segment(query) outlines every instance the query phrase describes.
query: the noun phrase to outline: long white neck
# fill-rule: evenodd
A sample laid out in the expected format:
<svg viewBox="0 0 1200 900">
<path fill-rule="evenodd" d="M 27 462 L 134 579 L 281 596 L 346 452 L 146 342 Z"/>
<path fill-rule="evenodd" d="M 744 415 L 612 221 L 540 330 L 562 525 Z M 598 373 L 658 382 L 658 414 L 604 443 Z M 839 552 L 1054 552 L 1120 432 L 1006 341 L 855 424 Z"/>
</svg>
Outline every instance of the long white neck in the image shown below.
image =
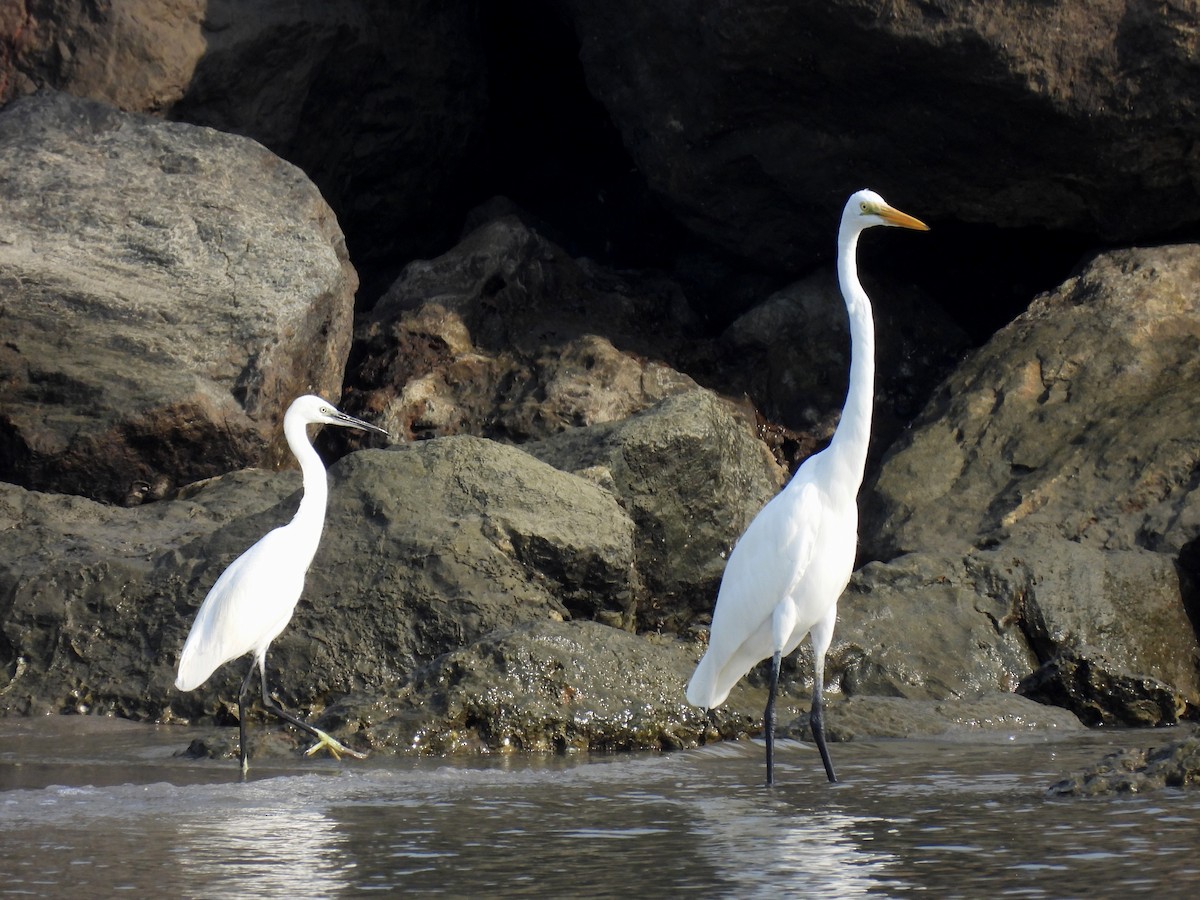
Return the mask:
<svg viewBox="0 0 1200 900">
<path fill-rule="evenodd" d="M 303 493 L 297 512 L 288 526 L 301 536 L 298 540 L 297 555 L 306 568 L 314 556 L 319 543 L 325 516 L 328 493 L 327 475 L 324 465 L 308 437 L 306 423 L 301 417 L 285 416 L 284 431 L 287 442 L 300 465 L 303 479 Z"/>
<path fill-rule="evenodd" d="M 844 482 L 856 495 L 862 480 L 870 438 L 874 388 L 875 358 L 875 332 L 870 301 L 858 278 L 856 255 L 861 227 L 843 224 L 839 233 L 838 277 L 849 317 L 851 345 L 851 359 L 848 392 L 839 423 L 827 452 L 833 454 L 846 475 L 853 479 Z"/>
</svg>

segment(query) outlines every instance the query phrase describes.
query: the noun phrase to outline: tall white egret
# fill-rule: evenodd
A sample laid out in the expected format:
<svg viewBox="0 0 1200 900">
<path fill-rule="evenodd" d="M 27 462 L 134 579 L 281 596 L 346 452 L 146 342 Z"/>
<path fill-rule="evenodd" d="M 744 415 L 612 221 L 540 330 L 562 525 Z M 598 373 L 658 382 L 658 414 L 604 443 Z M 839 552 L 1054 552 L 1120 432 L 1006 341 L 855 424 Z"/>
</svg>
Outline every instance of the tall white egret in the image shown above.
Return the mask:
<svg viewBox="0 0 1200 900">
<path fill-rule="evenodd" d="M 805 460 L 787 486 L 760 511 L 737 542 L 725 569 L 712 619 L 709 644 L 686 689 L 689 703 L 707 709 L 723 704 L 733 686 L 760 660 L 772 658 L 770 685 L 764 720 L 768 785 L 774 784 L 773 759 L 776 695 L 781 658 L 790 653 L 811 633 L 815 669 L 810 724 L 830 783 L 837 780 L 825 742 L 822 707 L 825 656 L 832 639 L 838 600 L 850 578 L 856 553 L 858 520 L 857 496 L 863 477 L 871 426 L 874 372 L 874 326 L 870 302 L 857 276 L 856 250 L 859 237 L 865 229 L 879 224 L 927 231 L 926 224 L 891 207 L 876 193 L 864 189 L 851 195 L 843 211 L 838 238 L 838 278 L 849 316 L 851 344 L 849 389 L 839 423 L 829 447 Z"/>
<path fill-rule="evenodd" d="M 203 684 L 219 666 L 250 653 L 254 654 L 239 695 L 240 759 L 243 777 L 249 768 L 246 723 L 247 700 L 256 666 L 261 675 L 262 702 L 267 711 L 318 739 L 318 743 L 308 751 L 310 755 L 325 746 L 337 759 L 342 752 L 362 759 L 362 755 L 287 712 L 271 700 L 267 686 L 266 653 L 269 645 L 288 624 L 302 592 L 305 576 L 318 547 L 324 522 L 328 491 L 326 470 L 307 433 L 308 424 L 328 424 L 387 434 L 383 429 L 338 411 L 331 403 L 311 394 L 293 400 L 284 417 L 284 435 L 303 472 L 303 495 L 296 514 L 288 524 L 273 529 L 242 554 L 218 578 L 201 605 L 180 657 L 176 687 L 187 692 Z"/>
</svg>

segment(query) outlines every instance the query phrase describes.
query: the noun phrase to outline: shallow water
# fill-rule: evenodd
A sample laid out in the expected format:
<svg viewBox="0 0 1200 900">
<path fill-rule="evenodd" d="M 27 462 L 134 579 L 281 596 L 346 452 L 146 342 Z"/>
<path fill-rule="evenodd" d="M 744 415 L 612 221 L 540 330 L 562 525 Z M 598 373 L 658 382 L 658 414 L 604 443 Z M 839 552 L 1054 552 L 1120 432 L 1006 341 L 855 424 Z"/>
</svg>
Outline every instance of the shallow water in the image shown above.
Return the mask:
<svg viewBox="0 0 1200 900">
<path fill-rule="evenodd" d="M 238 783 L 236 763 L 176 759 L 196 731 L 75 717 L 0 722 L 0 895 L 337 897 L 397 893 L 619 897 L 699 891 L 718 896 L 893 896 L 1061 898 L 1151 894 L 1194 897 L 1200 886 L 1200 792 L 1171 791 L 1101 800 L 1044 799 L 1047 786 L 1118 747 L 1162 745 L 1176 737 L 1170 732 L 1100 732 L 1055 741 L 1003 739 L 974 743 L 918 741 L 859 742 L 831 746 L 843 784 L 828 785 L 813 746 L 779 742 L 776 788 L 763 788 L 762 743 L 727 744 L 673 754 L 435 760 L 376 758 L 364 762 L 298 759 L 252 766 L 250 782 Z"/>
</svg>

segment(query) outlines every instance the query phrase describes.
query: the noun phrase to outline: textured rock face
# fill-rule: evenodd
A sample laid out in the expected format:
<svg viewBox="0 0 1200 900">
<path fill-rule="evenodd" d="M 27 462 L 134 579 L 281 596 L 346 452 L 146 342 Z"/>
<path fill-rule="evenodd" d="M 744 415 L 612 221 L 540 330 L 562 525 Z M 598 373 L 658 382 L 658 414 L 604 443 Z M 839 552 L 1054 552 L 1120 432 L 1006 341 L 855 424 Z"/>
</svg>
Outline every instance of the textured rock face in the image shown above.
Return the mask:
<svg viewBox="0 0 1200 900">
<path fill-rule="evenodd" d="M 124 110 L 150 112 L 251 137 L 306 171 L 336 210 L 360 260 L 378 263 L 392 254 L 426 253 L 445 240 L 459 220 L 452 210 L 472 187 L 467 166 L 476 161 L 483 123 L 484 70 L 470 3 L 396 4 L 381 0 L 328 3 L 311 0 L 286 4 L 221 0 L 126 0 L 88 5 L 56 0 L 36 0 L 0 17 L 11 36 L 9 53 L 0 52 L 0 102 L 44 86 L 112 104 Z"/>
<path fill-rule="evenodd" d="M 1040 298 L 945 381 L 910 431 L 893 447 L 866 495 L 863 540 L 869 554 L 884 558 L 935 546 L 976 559 L 1004 559 L 1003 590 L 1016 600 L 1013 613 L 1040 665 L 1020 686 L 1030 696 L 1069 707 L 1090 723 L 1164 724 L 1200 702 L 1200 651 L 1195 632 L 1195 577 L 1190 553 L 1200 522 L 1194 474 L 1200 462 L 1200 442 L 1187 426 L 1200 412 L 1196 347 L 1200 345 L 1200 309 L 1194 289 L 1200 253 L 1194 244 L 1101 253 L 1058 290 Z"/>
<path fill-rule="evenodd" d="M 613 491 L 636 524 L 636 553 L 650 601 L 639 610 L 639 627 L 681 631 L 697 613 L 710 613 L 727 555 L 735 539 L 778 488 L 781 474 L 748 425 L 725 403 L 704 390 L 673 396 L 646 413 L 612 424 L 572 430 L 528 446 L 529 452 L 556 467 L 594 478 Z"/>
<path fill-rule="evenodd" d="M 344 459 L 331 473 L 332 495 L 325 534 L 293 623 L 273 645 L 268 661 L 274 686 L 286 704 L 323 705 L 332 693 L 366 689 L 387 693 L 421 664 L 460 644 L 518 623 L 587 614 L 602 616 L 608 602 L 618 623 L 636 600 L 631 523 L 605 491 L 505 446 L 464 436 L 390 451 L 366 451 Z M 1 696 L 6 712 L 95 711 L 144 718 L 220 716 L 244 675 L 245 663 L 229 664 L 197 691 L 182 696 L 171 686 L 178 654 L 200 601 L 225 566 L 269 529 L 288 520 L 297 504 L 295 473 L 245 473 L 220 479 L 189 498 L 124 509 L 4 486 L 4 563 L 0 570 L 0 648 L 9 682 Z"/>
<path fill-rule="evenodd" d="M 1174 5 L 1149 6 L 1122 0 L 1000 4 L 877 0 L 798 5 L 761 2 L 725 5 L 695 0 L 670 5 L 631 2 L 566 4 L 581 45 L 581 55 L 590 88 L 607 108 L 639 168 L 689 227 L 742 257 L 780 268 L 830 249 L 826 226 L 847 191 L 869 184 L 903 205 L 920 196 L 923 215 L 1007 226 L 1037 225 L 1124 240 L 1194 221 L 1196 162 L 1187 149 L 1200 124 L 1195 113 L 1200 77 L 1192 64 L 1194 12 Z"/>
<path fill-rule="evenodd" d="M 192 126 L 169 124 L 54 93 L 21 100 L 0 113 L 0 169 L 6 206 L 0 241 L 0 282 L 4 287 L 0 357 L 0 473 L 9 482 L 117 501 L 162 476 L 176 484 L 250 465 L 276 463 L 286 451 L 277 428 L 292 397 L 311 391 L 337 398 L 349 345 L 355 278 L 336 220 L 305 175 L 251 141 Z"/>
<path fill-rule="evenodd" d="M 671 749 L 696 745 L 709 726 L 704 712 L 687 705 L 682 688 L 695 661 L 683 642 L 637 636 L 587 621 L 572 623 L 541 622 L 491 636 L 442 656 L 416 676 L 392 704 L 360 707 L 351 700 L 327 713 L 330 720 L 358 718 L 368 745 L 436 753 L 469 750 L 503 751 L 626 750 Z"/>
<path fill-rule="evenodd" d="M 1147 749 L 1121 751 L 1107 756 L 1093 767 L 1070 776 L 1053 785 L 1047 792 L 1048 797 L 1065 796 L 1095 797 L 1116 794 L 1131 794 L 1168 787 L 1175 788 L 1193 788 L 1200 783 L 1200 737 L 1193 733 L 1182 739 Z"/>
<path fill-rule="evenodd" d="M 668 281 L 645 279 L 635 283 L 570 256 L 510 215 L 481 226 L 441 258 L 411 263 L 359 328 L 357 360 L 348 375 L 347 409 L 370 414 L 406 440 L 466 432 L 511 441 L 535 440 L 570 428 L 619 420 L 670 395 L 695 388 L 693 380 L 647 355 L 676 356 L 683 341 L 697 331 L 680 290 Z"/>
<path fill-rule="evenodd" d="M 963 548 L 1030 534 L 1054 536 L 1113 551 L 1140 548 L 1175 554 L 1200 531 L 1200 503 L 1191 474 L 1200 462 L 1200 436 L 1184 425 L 1200 416 L 1200 396 L 1194 388 L 1200 373 L 1200 298 L 1192 288 L 1200 274 L 1200 246 L 1177 245 L 1102 253 L 1056 291 L 1041 297 L 942 384 L 912 429 L 892 450 L 868 496 L 864 542 L 873 554 L 885 558 L 910 549 L 932 546 Z"/>
<path fill-rule="evenodd" d="M 124 110 L 150 112 L 164 110 L 183 96 L 206 44 L 201 30 L 206 3 L 201 0 L 132 0 L 123 3 L 82 5 L 71 0 L 35 0 L 18 4 L 7 4 L 0 14 L 0 32 L 7 36 L 6 53 L 0 54 L 0 103 L 41 88 L 57 89 L 103 101 Z"/>
</svg>

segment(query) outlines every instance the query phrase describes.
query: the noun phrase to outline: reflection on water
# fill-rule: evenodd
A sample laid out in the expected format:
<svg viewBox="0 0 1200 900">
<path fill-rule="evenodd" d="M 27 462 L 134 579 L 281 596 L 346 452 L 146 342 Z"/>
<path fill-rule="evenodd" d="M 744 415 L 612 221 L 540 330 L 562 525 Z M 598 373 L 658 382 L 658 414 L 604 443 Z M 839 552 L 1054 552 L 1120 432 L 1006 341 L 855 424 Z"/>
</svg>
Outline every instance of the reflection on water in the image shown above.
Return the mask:
<svg viewBox="0 0 1200 900">
<path fill-rule="evenodd" d="M 781 741 L 778 787 L 763 788 L 761 744 L 730 744 L 666 755 L 454 761 L 377 759 L 349 764 L 301 759 L 252 769 L 253 781 L 238 783 L 236 764 L 176 760 L 171 755 L 191 738 L 181 730 L 118 726 L 92 733 L 62 730 L 61 723 L 0 723 L 0 894 L 36 896 L 171 896 L 352 897 L 378 892 L 598 897 L 695 892 L 718 896 L 1003 896 L 1045 898 L 1147 894 L 1191 896 L 1200 885 L 1200 791 L 1085 801 L 1044 799 L 1044 789 L 1064 772 L 1094 761 L 1119 740 L 1126 746 L 1162 744 L 1170 733 L 1103 733 L 1051 743 L 960 744 L 929 742 L 854 743 L 838 746 L 844 783 L 829 786 L 811 746 Z"/>
<path fill-rule="evenodd" d="M 270 896 L 332 896 L 351 886 L 352 880 L 347 876 L 343 846 L 346 839 L 323 810 L 294 805 L 279 806 L 253 804 L 219 807 L 215 811 L 195 810 L 191 817 L 180 820 L 173 847 L 174 855 L 187 883 L 204 886 L 205 891 L 222 897 L 244 894 L 246 885 L 255 885 L 255 890 Z M 298 790 L 303 791 L 303 779 L 280 779 L 295 782 Z"/>
<path fill-rule="evenodd" d="M 842 897 L 860 895 L 887 882 L 886 871 L 890 856 L 856 840 L 856 833 L 861 831 L 861 820 L 840 812 L 815 811 L 807 815 L 780 808 L 778 803 L 764 803 L 765 790 L 728 798 L 704 797 L 691 808 L 699 815 L 689 825 L 702 853 L 711 861 L 720 880 L 731 885 L 747 882 L 783 886 L 807 895 L 820 890 Z"/>
</svg>

